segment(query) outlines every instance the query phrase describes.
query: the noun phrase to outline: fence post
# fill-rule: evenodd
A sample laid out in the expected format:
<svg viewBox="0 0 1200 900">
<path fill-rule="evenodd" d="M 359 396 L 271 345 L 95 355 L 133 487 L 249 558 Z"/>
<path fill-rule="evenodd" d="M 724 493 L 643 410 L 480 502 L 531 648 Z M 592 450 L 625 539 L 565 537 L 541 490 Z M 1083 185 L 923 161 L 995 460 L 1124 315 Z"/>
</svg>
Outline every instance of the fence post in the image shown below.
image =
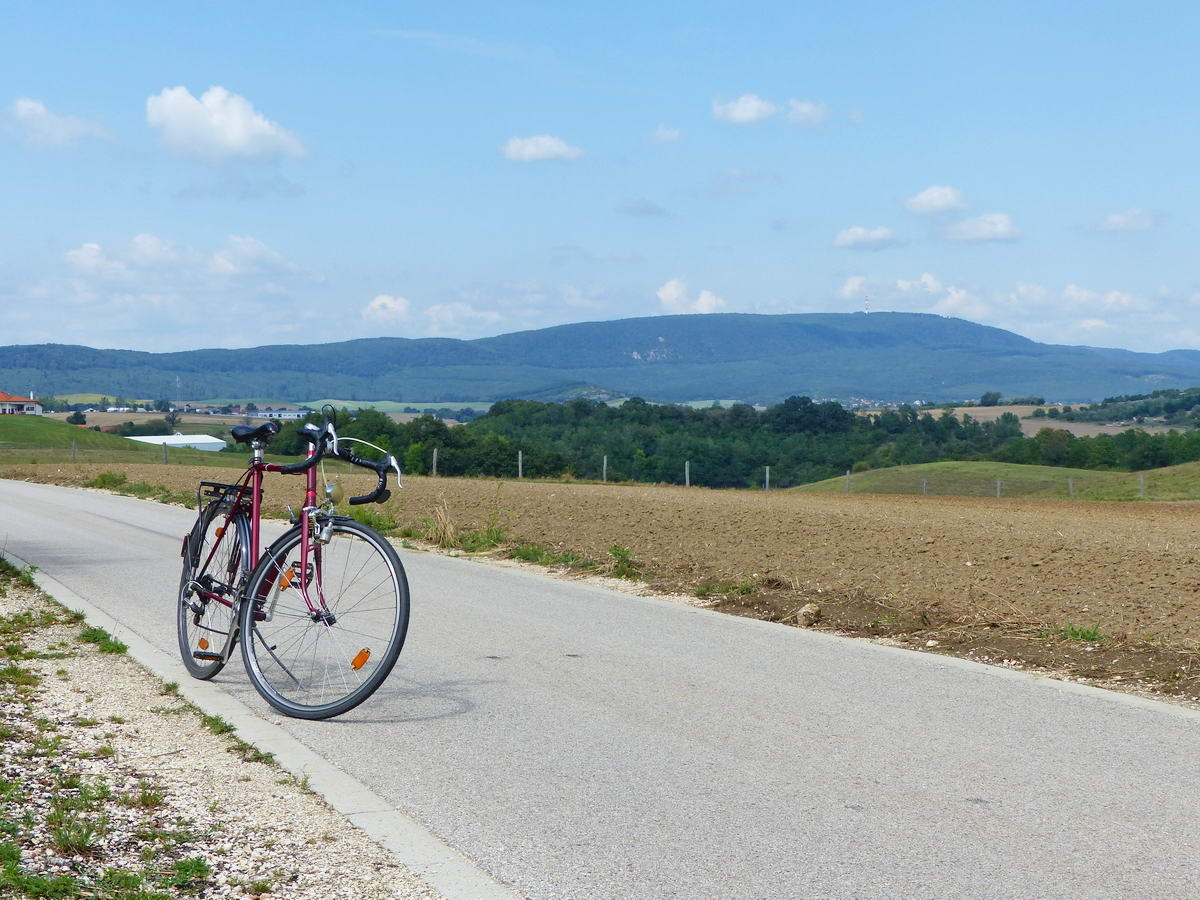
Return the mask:
<svg viewBox="0 0 1200 900">
<path fill-rule="evenodd" d="M 518 461 L 517 459 L 518 471 L 517 476 L 520 480 L 523 476 L 523 451 L 518 449 Z"/>
<path fill-rule="evenodd" d="M 162 446 L 163 456 L 163 463 L 166 464 L 169 462 L 168 457 L 168 448 L 165 442 Z"/>
<path fill-rule="evenodd" d="M 1139 488 L 1139 497 L 1144 499 L 1146 494 L 1146 490 L 1145 472 L 1138 472 Z"/>
<path fill-rule="evenodd" d="M 996 492 L 995 497 L 1000 498 L 1001 496 L 1001 479 L 996 479 Z"/>
<path fill-rule="evenodd" d="M 1068 477 L 1068 495 L 1070 499 L 1075 499 L 1075 490 L 1073 482 L 1073 478 Z"/>
<path fill-rule="evenodd" d="M 850 493 L 851 489 L 851 470 L 847 468 L 845 479 L 845 487 L 844 489 L 845 493 Z"/>
<path fill-rule="evenodd" d="M 770 466 L 765 466 L 765 473 L 764 490 L 770 491 Z"/>
<path fill-rule="evenodd" d="M 925 495 L 929 492 L 927 490 L 928 484 L 928 479 L 923 477 L 921 481 L 922 487 L 922 494 Z"/>
<path fill-rule="evenodd" d="M 71 460 L 74 464 L 77 460 L 77 441 L 73 439 L 71 447 Z"/>
<path fill-rule="evenodd" d="M 438 455 L 438 447 L 435 446 L 433 449 L 432 458 L 432 476 L 437 477 Z"/>
<path fill-rule="evenodd" d="M 605 483 L 607 482 L 607 455 L 604 454 L 602 464 L 602 482 Z"/>
<path fill-rule="evenodd" d="M 690 487 L 690 461 L 685 461 L 685 486 Z"/>
</svg>

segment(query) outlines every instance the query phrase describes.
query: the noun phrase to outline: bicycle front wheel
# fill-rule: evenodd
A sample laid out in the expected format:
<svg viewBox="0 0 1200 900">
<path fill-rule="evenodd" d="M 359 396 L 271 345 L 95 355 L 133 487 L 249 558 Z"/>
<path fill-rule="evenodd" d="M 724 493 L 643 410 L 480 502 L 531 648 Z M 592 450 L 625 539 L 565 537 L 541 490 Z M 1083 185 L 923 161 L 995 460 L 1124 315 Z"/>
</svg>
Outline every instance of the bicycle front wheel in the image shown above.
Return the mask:
<svg viewBox="0 0 1200 900">
<path fill-rule="evenodd" d="M 249 523 L 242 512 L 232 511 L 229 503 L 213 502 L 201 511 L 190 535 L 185 549 L 177 605 L 177 633 L 182 660 L 189 673 L 197 679 L 209 680 L 225 666 L 225 655 L 236 620 L 235 612 L 241 587 L 248 571 L 250 534 Z"/>
<path fill-rule="evenodd" d="M 241 609 L 240 622 L 243 661 L 254 687 L 272 706 L 291 717 L 321 719 L 343 714 L 368 698 L 390 673 L 404 644 L 409 618 L 409 590 L 403 567 L 392 545 L 371 529 L 351 519 L 336 518 L 321 526 L 321 540 L 311 539 L 308 560 L 303 558 L 299 525 L 273 544 L 251 577 Z"/>
</svg>

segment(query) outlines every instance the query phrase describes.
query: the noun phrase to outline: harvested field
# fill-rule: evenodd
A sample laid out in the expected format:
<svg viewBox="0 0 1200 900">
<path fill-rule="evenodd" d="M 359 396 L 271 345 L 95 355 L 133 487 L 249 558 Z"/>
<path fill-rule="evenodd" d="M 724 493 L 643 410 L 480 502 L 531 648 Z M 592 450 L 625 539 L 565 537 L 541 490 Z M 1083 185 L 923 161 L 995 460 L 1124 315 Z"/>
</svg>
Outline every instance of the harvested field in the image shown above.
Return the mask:
<svg viewBox="0 0 1200 900">
<path fill-rule="evenodd" d="M 991 660 L 1015 660 L 1098 680 L 1114 676 L 1154 689 L 1197 696 L 1200 656 L 1200 505 L 1192 503 L 1115 503 L 951 497 L 830 495 L 783 492 L 716 491 L 676 487 L 410 478 L 384 509 L 402 526 L 420 526 L 440 506 L 459 529 L 480 529 L 497 520 L 509 545 L 531 543 L 612 564 L 611 547 L 628 547 L 652 587 L 662 591 L 698 595 L 731 613 L 792 622 L 800 606 L 814 601 L 823 607 L 822 625 L 854 633 L 896 638 Z M 105 468 L 184 492 L 215 469 L 166 466 L 42 466 L 0 468 L 0 476 L 81 484 Z M 267 484 L 268 504 L 295 502 L 298 480 L 276 477 Z M 352 476 L 365 489 L 371 477 Z"/>
<path fill-rule="evenodd" d="M 1020 420 L 1022 431 L 1025 436 L 1032 437 L 1045 428 L 1067 431 L 1078 437 L 1086 437 L 1104 434 L 1115 435 L 1134 428 L 1152 434 L 1167 433 L 1172 430 L 1183 431 L 1188 429 L 1174 428 L 1161 425 L 1121 425 L 1086 422 L 1072 422 L 1050 417 L 1033 417 L 1033 412 L 1040 407 L 1029 405 L 1009 405 L 989 407 L 958 407 L 948 411 L 960 418 L 967 414 L 979 422 L 995 421 L 1007 411 L 1017 415 Z M 937 410 L 933 410 L 935 417 L 941 413 Z"/>
</svg>

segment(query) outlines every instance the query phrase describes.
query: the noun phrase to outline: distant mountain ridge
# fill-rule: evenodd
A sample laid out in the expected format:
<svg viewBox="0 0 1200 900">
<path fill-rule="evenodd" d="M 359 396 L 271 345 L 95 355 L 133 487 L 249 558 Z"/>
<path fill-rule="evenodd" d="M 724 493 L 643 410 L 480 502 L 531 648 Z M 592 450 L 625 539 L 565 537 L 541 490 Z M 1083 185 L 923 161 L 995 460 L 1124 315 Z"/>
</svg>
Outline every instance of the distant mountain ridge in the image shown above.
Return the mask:
<svg viewBox="0 0 1200 900">
<path fill-rule="evenodd" d="M 41 394 L 85 392 L 195 400 L 218 397 L 270 397 L 298 401 L 327 395 L 354 400 L 461 401 L 529 397 L 556 399 L 582 395 L 641 396 L 661 403 L 713 398 L 773 402 L 790 395 L 896 401 L 970 399 L 994 389 L 1008 396 L 1036 394 L 1072 403 L 1115 395 L 1200 385 L 1200 350 L 1176 350 L 1154 354 L 1115 349 L 1042 344 L 998 328 L 929 314 L 881 313 L 769 315 L 729 314 L 662 316 L 563 325 L 472 340 L 437 338 L 369 338 L 336 343 L 155 353 L 52 344 L 0 346 L 0 389 L 31 386 Z"/>
</svg>

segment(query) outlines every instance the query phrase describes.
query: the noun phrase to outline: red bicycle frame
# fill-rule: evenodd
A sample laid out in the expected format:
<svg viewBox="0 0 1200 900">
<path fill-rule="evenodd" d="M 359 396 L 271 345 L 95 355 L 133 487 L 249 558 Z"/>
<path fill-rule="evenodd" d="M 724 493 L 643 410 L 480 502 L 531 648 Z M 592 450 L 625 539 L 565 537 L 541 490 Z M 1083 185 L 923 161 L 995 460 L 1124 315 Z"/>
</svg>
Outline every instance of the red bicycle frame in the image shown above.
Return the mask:
<svg viewBox="0 0 1200 900">
<path fill-rule="evenodd" d="M 250 493 L 250 563 L 247 574 L 255 569 L 260 562 L 263 475 L 267 472 L 284 472 L 284 465 L 265 463 L 262 445 L 255 445 L 250 466 L 238 485 L 223 524 L 217 529 L 217 536 L 202 567 L 206 571 L 228 531 L 230 524 L 237 513 L 244 508 L 246 492 Z M 297 521 L 301 529 L 301 556 L 302 570 L 307 570 L 309 557 L 315 558 L 314 571 L 317 588 L 317 604 L 309 597 L 307 571 L 300 572 L 298 588 L 313 618 L 330 617 L 324 596 L 320 552 L 312 543 L 311 515 L 317 510 L 317 474 L 315 465 L 305 469 L 306 483 L 304 502 Z M 194 590 L 207 599 L 233 608 L 238 600 L 230 600 L 197 584 Z M 306 455 L 309 459 L 318 451 L 313 444 Z M 266 585 L 274 583 L 272 578 Z"/>
</svg>

